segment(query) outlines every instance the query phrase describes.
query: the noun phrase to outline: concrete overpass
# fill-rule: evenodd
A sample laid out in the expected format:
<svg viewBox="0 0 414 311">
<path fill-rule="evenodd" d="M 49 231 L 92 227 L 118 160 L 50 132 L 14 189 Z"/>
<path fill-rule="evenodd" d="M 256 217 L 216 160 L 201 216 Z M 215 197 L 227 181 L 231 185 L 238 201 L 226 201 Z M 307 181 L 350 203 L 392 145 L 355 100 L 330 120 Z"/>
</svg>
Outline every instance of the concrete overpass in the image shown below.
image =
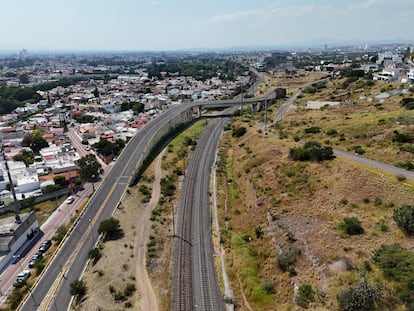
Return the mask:
<svg viewBox="0 0 414 311">
<path fill-rule="evenodd" d="M 207 101 L 195 101 L 185 104 L 193 109 L 200 118 L 203 109 L 208 108 L 224 108 L 234 106 L 239 106 L 248 105 L 252 105 L 253 111 L 260 111 L 263 106 L 272 104 L 277 98 L 277 95 L 275 91 L 272 91 L 264 96 L 257 98 L 245 98 L 241 97 L 240 99 L 221 100 Z"/>
</svg>

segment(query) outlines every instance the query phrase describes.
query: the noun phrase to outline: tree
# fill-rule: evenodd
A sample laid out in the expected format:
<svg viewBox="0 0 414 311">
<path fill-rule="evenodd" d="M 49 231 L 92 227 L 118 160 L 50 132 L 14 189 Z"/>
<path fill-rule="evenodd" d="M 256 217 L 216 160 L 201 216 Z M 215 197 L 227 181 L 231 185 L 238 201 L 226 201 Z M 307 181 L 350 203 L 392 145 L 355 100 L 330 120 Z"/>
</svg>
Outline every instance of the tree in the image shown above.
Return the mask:
<svg viewBox="0 0 414 311">
<path fill-rule="evenodd" d="M 67 230 L 67 229 L 64 225 L 58 227 L 55 234 L 52 238 L 52 239 L 58 243 L 60 243 L 63 239 L 66 234 Z"/>
<path fill-rule="evenodd" d="M 120 225 L 119 220 L 112 217 L 111 218 L 104 220 L 101 222 L 98 228 L 98 233 L 103 233 L 107 235 L 111 235 L 116 233 L 119 232 L 120 228 Z"/>
<path fill-rule="evenodd" d="M 21 161 L 25 163 L 26 167 L 30 166 L 29 165 L 34 163 L 34 154 L 31 150 L 23 149 L 13 157 L 14 162 L 15 161 Z"/>
<path fill-rule="evenodd" d="M 48 184 L 50 185 L 46 185 L 45 189 L 44 187 L 44 192 L 45 194 L 52 193 L 60 189 L 59 188 L 59 187 L 53 184 Z"/>
<path fill-rule="evenodd" d="M 38 130 L 33 130 L 32 133 L 27 134 L 23 139 L 22 144 L 22 146 L 31 148 L 34 154 L 38 154 L 41 149 L 49 146 L 48 142 L 41 136 L 41 132 Z"/>
<path fill-rule="evenodd" d="M 361 221 L 356 217 L 344 217 L 343 219 L 338 226 L 340 230 L 344 233 L 348 235 L 358 235 L 364 233 L 364 229 L 362 228 Z"/>
<path fill-rule="evenodd" d="M 409 235 L 413 235 L 414 233 L 414 206 L 410 205 L 404 205 L 394 210 L 393 217 L 393 218 L 401 229 L 407 234 Z"/>
<path fill-rule="evenodd" d="M 113 154 L 114 154 L 114 148 L 115 144 L 107 140 L 100 140 L 100 141 L 94 144 L 93 146 L 97 151 L 100 154 L 105 157 L 107 157 Z"/>
<path fill-rule="evenodd" d="M 71 283 L 70 284 L 70 293 L 71 295 L 76 297 L 76 301 L 79 303 L 83 296 L 86 294 L 87 290 L 86 285 L 83 280 L 76 280 Z"/>
<path fill-rule="evenodd" d="M 96 263 L 102 256 L 102 254 L 99 248 L 95 247 L 96 248 L 91 249 L 88 254 L 88 258 L 92 259 L 93 260 L 93 264 L 97 264 Z"/>
<path fill-rule="evenodd" d="M 84 157 L 78 160 L 77 165 L 79 166 L 80 178 L 83 181 L 95 181 L 98 177 L 100 173 L 101 168 L 101 164 L 97 161 L 96 156 L 92 154 L 89 154 Z"/>
<path fill-rule="evenodd" d="M 64 188 L 66 185 L 67 184 L 66 179 L 64 176 L 58 175 L 59 176 L 54 176 L 53 178 L 55 185 L 59 186 L 60 188 Z"/>
<path fill-rule="evenodd" d="M 21 74 L 19 77 L 20 83 L 24 84 L 28 84 L 29 83 L 29 79 L 27 74 Z"/>
</svg>

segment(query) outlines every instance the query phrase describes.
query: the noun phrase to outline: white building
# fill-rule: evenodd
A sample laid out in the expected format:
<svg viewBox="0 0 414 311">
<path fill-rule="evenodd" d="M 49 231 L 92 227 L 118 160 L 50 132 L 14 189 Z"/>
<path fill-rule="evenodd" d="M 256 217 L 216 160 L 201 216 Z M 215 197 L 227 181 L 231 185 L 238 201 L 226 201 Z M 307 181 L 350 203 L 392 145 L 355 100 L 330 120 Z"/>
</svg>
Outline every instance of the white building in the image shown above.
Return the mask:
<svg viewBox="0 0 414 311">
<path fill-rule="evenodd" d="M 414 83 L 414 68 L 411 68 L 408 74 L 407 73 L 408 82 L 410 83 Z"/>
<path fill-rule="evenodd" d="M 377 63 L 379 66 L 386 67 L 390 66 L 393 63 L 400 63 L 402 62 L 402 58 L 400 55 L 390 52 L 385 52 L 383 53 L 378 53 L 378 58 Z"/>
<path fill-rule="evenodd" d="M 30 246 L 30 240 L 35 239 L 39 237 L 37 229 L 38 227 L 38 222 L 34 212 L 29 213 L 21 214 L 20 215 L 19 221 L 16 221 L 15 216 L 11 217 L 0 219 L 0 270 L 2 270 L 5 266 L 11 260 L 13 256 L 21 247 L 24 248 L 23 245 Z"/>
<path fill-rule="evenodd" d="M 389 68 L 385 68 L 380 72 L 378 73 L 373 76 L 373 80 L 384 81 L 390 82 L 393 81 L 397 81 L 400 77 L 401 75 L 400 70 L 399 68 L 387 67 Z"/>
</svg>

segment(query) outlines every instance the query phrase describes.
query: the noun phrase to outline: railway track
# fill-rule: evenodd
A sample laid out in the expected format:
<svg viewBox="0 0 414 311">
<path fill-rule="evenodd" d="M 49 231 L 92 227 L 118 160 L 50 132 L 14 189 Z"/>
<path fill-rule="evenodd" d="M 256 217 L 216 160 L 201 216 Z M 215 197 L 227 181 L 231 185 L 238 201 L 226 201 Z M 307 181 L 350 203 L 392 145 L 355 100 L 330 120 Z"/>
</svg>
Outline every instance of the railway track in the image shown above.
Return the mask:
<svg viewBox="0 0 414 311">
<path fill-rule="evenodd" d="M 191 156 L 187 167 L 182 189 L 180 200 L 178 218 L 178 229 L 176 233 L 176 241 L 174 255 L 173 278 L 173 289 L 172 302 L 173 310 L 179 311 L 196 310 L 204 311 L 211 310 L 225 310 L 224 301 L 219 289 L 213 255 L 214 251 L 211 236 L 211 223 L 209 185 L 211 167 L 214 160 L 215 149 L 224 126 L 229 119 L 228 115 L 224 117 L 218 117 L 210 121 Z M 238 108 L 232 108 L 223 112 L 228 114 L 233 112 Z"/>
</svg>

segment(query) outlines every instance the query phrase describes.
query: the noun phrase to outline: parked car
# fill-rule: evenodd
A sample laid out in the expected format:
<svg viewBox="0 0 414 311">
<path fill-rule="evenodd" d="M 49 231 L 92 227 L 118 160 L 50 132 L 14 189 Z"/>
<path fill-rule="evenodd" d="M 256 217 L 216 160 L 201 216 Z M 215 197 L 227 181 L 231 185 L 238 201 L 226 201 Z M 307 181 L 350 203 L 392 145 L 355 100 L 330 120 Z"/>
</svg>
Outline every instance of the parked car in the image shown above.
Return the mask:
<svg viewBox="0 0 414 311">
<path fill-rule="evenodd" d="M 42 253 L 46 252 L 51 246 L 52 243 L 51 240 L 46 240 L 44 241 L 43 241 L 39 247 L 39 252 Z"/>
<path fill-rule="evenodd" d="M 68 204 L 70 204 L 74 202 L 74 197 L 72 196 L 71 196 L 67 197 L 68 198 L 64 201 Z"/>
<path fill-rule="evenodd" d="M 13 284 L 14 287 L 19 287 L 23 286 L 25 282 L 30 275 L 30 270 L 23 270 L 22 272 L 18 274 L 16 280 Z"/>
<path fill-rule="evenodd" d="M 42 253 L 41 252 L 37 252 L 31 259 L 28 264 L 29 268 L 33 268 L 37 261 L 41 260 L 43 257 Z"/>
</svg>

